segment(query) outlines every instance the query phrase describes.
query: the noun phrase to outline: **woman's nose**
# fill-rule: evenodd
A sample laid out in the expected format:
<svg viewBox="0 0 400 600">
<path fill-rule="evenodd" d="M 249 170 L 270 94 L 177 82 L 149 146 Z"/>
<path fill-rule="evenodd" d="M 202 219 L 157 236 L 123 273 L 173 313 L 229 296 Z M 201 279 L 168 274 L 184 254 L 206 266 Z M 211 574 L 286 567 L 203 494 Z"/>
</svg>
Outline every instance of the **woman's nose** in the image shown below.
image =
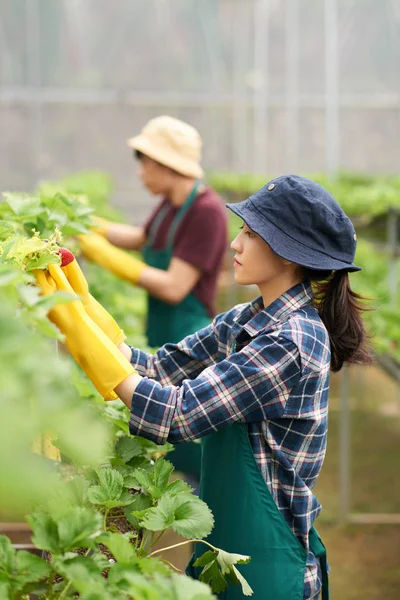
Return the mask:
<svg viewBox="0 0 400 600">
<path fill-rule="evenodd" d="M 240 252 L 241 251 L 241 247 L 239 239 L 239 235 L 241 234 L 238 234 L 231 243 L 230 248 L 236 252 Z"/>
</svg>

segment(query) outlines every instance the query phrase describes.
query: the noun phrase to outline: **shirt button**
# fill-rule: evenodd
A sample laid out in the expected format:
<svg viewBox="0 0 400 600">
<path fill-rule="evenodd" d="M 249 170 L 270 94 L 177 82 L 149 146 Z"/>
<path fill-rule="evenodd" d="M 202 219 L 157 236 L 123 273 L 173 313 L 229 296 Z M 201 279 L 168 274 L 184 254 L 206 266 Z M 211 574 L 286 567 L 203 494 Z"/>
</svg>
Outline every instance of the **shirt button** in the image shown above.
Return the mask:
<svg viewBox="0 0 400 600">
<path fill-rule="evenodd" d="M 357 239 L 357 236 L 355 232 L 353 236 L 354 241 L 358 240 Z"/>
<path fill-rule="evenodd" d="M 271 184 L 268 186 L 268 190 L 271 191 L 274 189 L 275 185 L 276 184 Z"/>
</svg>

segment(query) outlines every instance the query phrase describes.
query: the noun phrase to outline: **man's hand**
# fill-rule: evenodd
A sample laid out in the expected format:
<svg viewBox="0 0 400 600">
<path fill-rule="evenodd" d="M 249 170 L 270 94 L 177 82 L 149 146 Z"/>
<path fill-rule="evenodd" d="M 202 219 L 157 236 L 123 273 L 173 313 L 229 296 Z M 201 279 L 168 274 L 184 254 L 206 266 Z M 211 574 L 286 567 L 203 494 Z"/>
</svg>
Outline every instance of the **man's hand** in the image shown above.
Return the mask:
<svg viewBox="0 0 400 600">
<path fill-rule="evenodd" d="M 99 265 L 113 273 L 120 278 L 129 281 L 134 284 L 137 284 L 143 271 L 148 267 L 145 263 L 124 251 L 116 247 L 102 237 L 94 233 L 92 234 L 79 236 L 80 247 L 85 258 Z"/>
</svg>

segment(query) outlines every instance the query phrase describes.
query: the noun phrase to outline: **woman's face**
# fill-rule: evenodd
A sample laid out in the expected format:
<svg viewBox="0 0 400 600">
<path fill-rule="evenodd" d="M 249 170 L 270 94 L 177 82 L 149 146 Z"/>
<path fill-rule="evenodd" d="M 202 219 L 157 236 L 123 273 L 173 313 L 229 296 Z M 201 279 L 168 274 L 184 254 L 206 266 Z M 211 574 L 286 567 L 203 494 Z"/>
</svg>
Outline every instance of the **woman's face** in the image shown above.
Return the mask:
<svg viewBox="0 0 400 600">
<path fill-rule="evenodd" d="M 276 292 L 279 295 L 301 280 L 301 274 L 298 266 L 278 256 L 262 238 L 251 230 L 244 222 L 239 233 L 233 241 L 231 247 L 235 252 L 234 261 L 235 281 L 241 285 L 248 285 L 253 284 L 258 286 L 263 296 Z M 281 287 L 286 288 L 280 292 Z"/>
</svg>

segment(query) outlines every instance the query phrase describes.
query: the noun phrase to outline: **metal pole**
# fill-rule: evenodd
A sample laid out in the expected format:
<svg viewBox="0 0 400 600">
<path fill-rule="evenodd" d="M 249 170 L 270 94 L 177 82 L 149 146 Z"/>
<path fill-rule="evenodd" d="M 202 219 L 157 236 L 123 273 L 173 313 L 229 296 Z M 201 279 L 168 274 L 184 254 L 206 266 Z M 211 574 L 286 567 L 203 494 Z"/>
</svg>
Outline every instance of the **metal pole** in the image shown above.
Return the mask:
<svg viewBox="0 0 400 600">
<path fill-rule="evenodd" d="M 248 162 L 247 137 L 247 108 L 246 103 L 242 101 L 245 91 L 245 84 L 244 79 L 247 69 L 247 33 L 243 26 L 246 15 L 243 9 L 247 10 L 247 6 L 243 7 L 243 2 L 239 0 L 235 5 L 235 10 L 231 10 L 232 30 L 234 40 L 233 47 L 233 82 L 232 80 L 233 95 L 233 168 L 235 172 L 248 172 L 250 166 Z"/>
<path fill-rule="evenodd" d="M 255 79 L 253 102 L 253 171 L 260 174 L 269 170 L 268 159 L 268 104 L 267 99 L 268 87 L 268 12 L 269 0 L 254 0 L 254 44 L 253 48 L 254 54 L 253 58 Z"/>
<path fill-rule="evenodd" d="M 389 212 L 387 222 L 387 241 L 389 258 L 388 281 L 389 300 L 391 305 L 395 306 L 397 302 L 398 288 L 397 252 L 398 240 L 398 213 L 392 209 Z"/>
<path fill-rule="evenodd" d="M 339 432 L 340 456 L 339 468 L 340 492 L 339 520 L 342 524 L 347 522 L 350 508 L 350 424 L 349 379 L 349 366 L 343 366 L 340 377 L 340 407 Z"/>
<path fill-rule="evenodd" d="M 296 172 L 298 168 L 299 144 L 299 117 L 298 94 L 298 53 L 299 55 L 298 30 L 299 10 L 298 0 L 286 0 L 286 33 L 285 37 L 286 45 L 286 172 Z"/>
<path fill-rule="evenodd" d="M 40 0 L 25 0 L 25 18 L 26 54 L 26 74 L 27 86 L 33 90 L 34 94 L 30 109 L 30 120 L 31 156 L 32 174 L 30 183 L 35 185 L 40 178 L 41 168 L 42 142 L 42 118 L 41 103 L 39 89 L 41 85 L 40 37 Z"/>
<path fill-rule="evenodd" d="M 339 166 L 339 145 L 340 141 L 339 130 L 339 72 L 338 25 L 337 4 L 337 0 L 324 0 L 325 12 L 325 36 L 326 40 L 325 47 L 325 122 L 326 138 L 325 142 L 326 148 L 326 164 L 328 173 L 331 178 L 336 177 Z"/>
</svg>

